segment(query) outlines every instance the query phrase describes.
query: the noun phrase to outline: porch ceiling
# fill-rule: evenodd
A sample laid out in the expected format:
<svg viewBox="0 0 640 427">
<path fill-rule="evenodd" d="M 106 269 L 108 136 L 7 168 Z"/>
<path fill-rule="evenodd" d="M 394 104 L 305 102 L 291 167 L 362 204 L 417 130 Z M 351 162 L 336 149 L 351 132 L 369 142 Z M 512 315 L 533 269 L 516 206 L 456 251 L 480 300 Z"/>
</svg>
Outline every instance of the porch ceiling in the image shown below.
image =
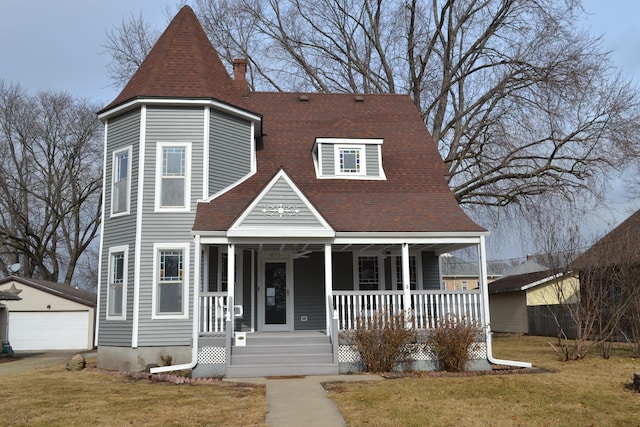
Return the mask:
<svg viewBox="0 0 640 427">
<path fill-rule="evenodd" d="M 303 254 L 314 252 L 324 252 L 324 243 L 278 243 L 242 243 L 236 244 L 236 248 L 248 249 L 258 251 L 277 252 Z M 401 251 L 401 244 L 332 244 L 332 252 L 377 252 L 386 255 L 400 255 Z M 427 251 L 432 251 L 438 254 L 445 253 L 471 246 L 468 244 L 446 244 L 416 244 L 410 245 L 410 250 Z"/>
</svg>

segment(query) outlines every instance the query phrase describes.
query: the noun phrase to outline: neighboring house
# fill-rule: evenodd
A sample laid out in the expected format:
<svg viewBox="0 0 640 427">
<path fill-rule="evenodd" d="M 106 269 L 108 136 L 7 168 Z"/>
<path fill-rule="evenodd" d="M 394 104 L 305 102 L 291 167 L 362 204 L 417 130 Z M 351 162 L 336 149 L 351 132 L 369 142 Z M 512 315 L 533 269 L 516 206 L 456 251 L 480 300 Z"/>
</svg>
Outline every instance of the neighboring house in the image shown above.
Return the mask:
<svg viewBox="0 0 640 427">
<path fill-rule="evenodd" d="M 440 265 L 443 282 L 443 289 L 448 290 L 463 290 L 478 289 L 480 281 L 479 278 L 479 267 L 477 263 L 466 261 L 449 254 L 443 254 L 440 258 Z M 491 272 L 487 272 L 487 280 L 489 284 L 500 276 Z"/>
<path fill-rule="evenodd" d="M 3 338 L 3 341 L 9 341 L 14 351 L 53 350 L 83 350 L 93 348 L 96 298 L 95 294 L 62 284 L 37 279 L 9 276 L 0 280 L 0 291 L 16 296 L 18 300 L 4 301 L 7 313 L 8 337 Z M 5 330 L 0 323 L 0 331 Z"/>
<path fill-rule="evenodd" d="M 531 255 L 527 255 L 526 260 L 523 262 L 510 268 L 502 273 L 502 277 L 506 277 L 510 276 L 547 271 L 549 268 L 540 264 L 533 260 L 533 258 Z"/>
<path fill-rule="evenodd" d="M 340 331 L 354 328 L 356 318 L 384 308 L 397 314 L 410 306 L 418 328 L 427 329 L 451 312 L 486 325 L 487 305 L 485 273 L 480 275 L 480 290 L 444 291 L 438 255 L 469 246 L 478 247 L 480 271 L 486 271 L 484 240 L 487 232 L 468 218 L 457 203 L 445 180 L 447 171 L 414 103 L 408 95 L 374 95 L 248 92 L 245 72 L 247 61 L 235 60 L 232 80 L 189 6 L 182 8 L 120 94 L 98 114 L 105 125 L 104 197 L 99 289 L 98 366 L 108 369 L 144 370 L 170 355 L 176 366 L 152 368 L 151 372 L 193 368 L 193 376 L 239 376 L 335 373 L 348 370 L 358 358 L 350 345 L 338 338 Z M 474 367 L 488 369 L 487 334 L 480 337 L 472 356 Z M 433 356 L 424 351 L 420 360 L 424 367 L 435 367 Z"/>
<path fill-rule="evenodd" d="M 551 322 L 551 311 L 561 304 L 574 304 L 579 302 L 579 282 L 577 276 L 570 274 L 555 274 L 551 271 L 546 270 L 507 276 L 488 284 L 491 325 L 491 329 L 495 332 L 518 333 L 536 335 L 547 335 L 549 330 L 554 328 L 547 327 L 548 323 L 547 319 Z"/>
</svg>

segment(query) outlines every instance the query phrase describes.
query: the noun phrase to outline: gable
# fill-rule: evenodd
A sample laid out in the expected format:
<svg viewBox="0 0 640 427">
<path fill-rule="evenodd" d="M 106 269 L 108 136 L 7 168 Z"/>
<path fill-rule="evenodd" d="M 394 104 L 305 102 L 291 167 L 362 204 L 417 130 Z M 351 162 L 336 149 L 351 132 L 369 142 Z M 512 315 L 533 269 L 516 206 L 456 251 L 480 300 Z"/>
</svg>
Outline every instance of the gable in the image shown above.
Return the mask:
<svg viewBox="0 0 640 427">
<path fill-rule="evenodd" d="M 230 228 L 228 233 L 230 237 L 252 236 L 275 237 L 293 237 L 297 236 L 306 237 L 333 237 L 334 233 L 330 226 L 284 171 L 280 170 L 276 175 Z"/>
</svg>

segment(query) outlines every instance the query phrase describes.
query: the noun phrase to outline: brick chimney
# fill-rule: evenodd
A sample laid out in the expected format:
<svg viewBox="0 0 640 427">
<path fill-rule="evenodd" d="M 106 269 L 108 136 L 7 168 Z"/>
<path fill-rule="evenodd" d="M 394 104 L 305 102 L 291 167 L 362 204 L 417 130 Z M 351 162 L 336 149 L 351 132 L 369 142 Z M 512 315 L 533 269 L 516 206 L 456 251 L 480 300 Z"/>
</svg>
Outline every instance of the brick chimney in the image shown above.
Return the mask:
<svg viewBox="0 0 640 427">
<path fill-rule="evenodd" d="M 246 78 L 246 69 L 248 63 L 246 59 L 234 59 L 233 64 L 233 71 L 234 75 L 233 82 L 236 88 L 241 92 L 242 96 L 248 96 L 248 86 Z"/>
</svg>

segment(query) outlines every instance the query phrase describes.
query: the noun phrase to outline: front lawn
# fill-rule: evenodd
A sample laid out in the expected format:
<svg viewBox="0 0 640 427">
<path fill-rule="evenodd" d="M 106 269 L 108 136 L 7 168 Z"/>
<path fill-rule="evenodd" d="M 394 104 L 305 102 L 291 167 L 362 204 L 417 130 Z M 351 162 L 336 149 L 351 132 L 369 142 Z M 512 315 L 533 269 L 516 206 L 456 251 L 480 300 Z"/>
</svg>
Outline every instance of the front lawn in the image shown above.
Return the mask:
<svg viewBox="0 0 640 427">
<path fill-rule="evenodd" d="M 456 377 L 450 376 L 429 376 L 360 383 L 327 384 L 330 396 L 336 403 L 349 426 L 586 426 L 621 426 L 640 425 L 640 393 L 635 393 L 631 385 L 634 368 L 640 371 L 640 360 L 632 358 L 627 350 L 615 350 L 609 360 L 600 359 L 596 353 L 584 360 L 564 363 L 558 361 L 548 343 L 552 338 L 507 336 L 494 338 L 494 354 L 497 358 L 527 361 L 549 372 L 536 373 Z"/>
</svg>

